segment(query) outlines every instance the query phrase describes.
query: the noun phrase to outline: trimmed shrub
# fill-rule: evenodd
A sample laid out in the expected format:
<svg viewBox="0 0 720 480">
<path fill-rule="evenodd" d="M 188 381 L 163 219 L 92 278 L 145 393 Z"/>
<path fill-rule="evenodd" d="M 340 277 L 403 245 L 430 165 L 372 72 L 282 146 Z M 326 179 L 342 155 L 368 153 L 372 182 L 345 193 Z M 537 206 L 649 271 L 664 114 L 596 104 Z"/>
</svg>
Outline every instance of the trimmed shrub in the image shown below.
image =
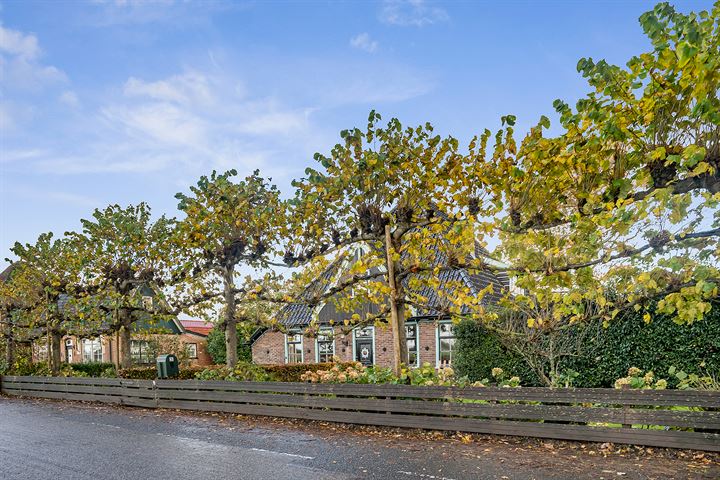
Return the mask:
<svg viewBox="0 0 720 480">
<path fill-rule="evenodd" d="M 154 367 L 134 367 L 118 370 L 118 377 L 128 379 L 149 380 L 153 380 L 157 378 L 157 369 Z M 195 379 L 197 374 L 205 370 L 208 367 L 190 366 L 185 367 L 181 366 L 179 370 L 179 376 L 175 378 L 183 380 Z"/>
<path fill-rule="evenodd" d="M 157 371 L 156 367 L 131 367 L 127 368 L 118 370 L 118 377 L 121 378 L 131 379 L 146 380 L 152 380 L 156 379 L 157 375 Z"/>
<path fill-rule="evenodd" d="M 205 370 L 207 367 L 196 366 L 180 367 L 180 368 L 178 379 L 184 380 L 191 379 L 195 379 L 197 374 Z"/>
<path fill-rule="evenodd" d="M 234 370 L 232 370 L 224 366 L 217 366 L 209 367 L 195 374 L 195 378 L 201 380 L 215 380 L 238 381 L 274 381 L 274 378 L 269 374 L 260 366 L 246 362 L 239 362 Z"/>
<path fill-rule="evenodd" d="M 466 376 L 470 382 L 482 381 L 493 378 L 493 369 L 499 368 L 511 376 L 519 376 L 522 385 L 529 386 L 537 386 L 541 385 L 535 373 L 519 355 L 505 348 L 495 334 L 483 327 L 480 323 L 470 320 L 466 320 L 455 326 L 456 352 L 453 361 L 453 367 L 459 377 Z"/>
<path fill-rule="evenodd" d="M 95 362 L 91 363 L 72 363 L 68 365 L 72 370 L 74 372 L 82 373 L 90 377 L 100 377 L 107 376 L 110 369 L 114 372 L 115 368 L 114 363 L 104 362 Z"/>
</svg>

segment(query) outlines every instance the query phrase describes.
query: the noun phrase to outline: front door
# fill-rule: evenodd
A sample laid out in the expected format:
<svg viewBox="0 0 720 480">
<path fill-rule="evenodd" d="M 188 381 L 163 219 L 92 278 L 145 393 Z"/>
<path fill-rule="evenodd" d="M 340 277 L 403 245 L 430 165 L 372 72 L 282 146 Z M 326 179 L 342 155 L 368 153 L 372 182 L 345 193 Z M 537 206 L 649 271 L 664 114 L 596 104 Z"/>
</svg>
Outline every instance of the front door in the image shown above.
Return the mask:
<svg viewBox="0 0 720 480">
<path fill-rule="evenodd" d="M 370 366 L 374 364 L 372 339 L 364 338 L 360 338 L 356 340 L 356 361 L 360 362 L 366 366 Z"/>
<path fill-rule="evenodd" d="M 66 340 L 65 346 L 66 352 L 66 363 L 71 364 L 69 363 L 73 363 L 73 345 L 71 340 Z"/>
</svg>

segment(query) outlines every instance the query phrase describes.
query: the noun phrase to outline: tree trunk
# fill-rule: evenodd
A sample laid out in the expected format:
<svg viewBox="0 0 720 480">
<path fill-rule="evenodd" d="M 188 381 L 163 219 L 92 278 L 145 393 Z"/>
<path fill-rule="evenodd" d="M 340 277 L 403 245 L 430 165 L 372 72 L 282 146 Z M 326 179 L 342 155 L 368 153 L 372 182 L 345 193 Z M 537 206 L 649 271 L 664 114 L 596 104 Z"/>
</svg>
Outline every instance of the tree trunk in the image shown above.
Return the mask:
<svg viewBox="0 0 720 480">
<path fill-rule="evenodd" d="M 62 335 L 58 332 L 53 330 L 50 334 L 50 348 L 48 353 L 49 357 L 49 361 L 51 372 L 55 375 L 59 373 L 61 360 L 61 350 L 60 352 Z"/>
<path fill-rule="evenodd" d="M 125 324 L 121 328 L 119 335 L 119 340 L 118 351 L 120 358 L 120 367 L 124 369 L 132 367 L 131 346 L 131 335 L 130 326 Z"/>
<path fill-rule="evenodd" d="M 120 369 L 120 338 L 119 333 L 117 330 L 115 333 L 115 357 L 114 362 L 116 369 Z"/>
<path fill-rule="evenodd" d="M 404 303 L 400 301 L 402 298 L 402 285 L 396 280 L 396 268 L 397 264 L 391 256 L 395 250 L 393 244 L 389 225 L 385 225 L 385 232 L 386 265 L 388 274 L 388 281 L 391 292 L 389 300 L 391 317 L 391 326 L 393 341 L 393 362 L 392 367 L 394 375 L 400 375 L 403 363 L 408 362 L 408 356 L 405 326 L 405 307 Z"/>
<path fill-rule="evenodd" d="M 11 368 L 14 362 L 14 341 L 12 336 L 6 337 L 6 342 L 5 361 L 8 368 Z"/>
<path fill-rule="evenodd" d="M 45 348 L 46 356 L 45 361 L 48 366 L 50 366 L 51 348 L 51 337 L 49 323 L 48 325 L 47 323 L 46 328 Z"/>
<path fill-rule="evenodd" d="M 6 325 L 6 329 L 5 336 L 6 340 L 5 361 L 8 368 L 11 368 L 14 362 L 14 343 L 12 326 L 8 317 L 8 324 Z"/>
<path fill-rule="evenodd" d="M 237 332 L 236 307 L 234 288 L 233 272 L 231 268 L 224 273 L 224 287 L 225 313 L 224 317 L 225 331 L 226 361 L 226 367 L 233 369 L 236 367 L 238 361 L 237 354 L 237 347 L 238 343 Z"/>
</svg>

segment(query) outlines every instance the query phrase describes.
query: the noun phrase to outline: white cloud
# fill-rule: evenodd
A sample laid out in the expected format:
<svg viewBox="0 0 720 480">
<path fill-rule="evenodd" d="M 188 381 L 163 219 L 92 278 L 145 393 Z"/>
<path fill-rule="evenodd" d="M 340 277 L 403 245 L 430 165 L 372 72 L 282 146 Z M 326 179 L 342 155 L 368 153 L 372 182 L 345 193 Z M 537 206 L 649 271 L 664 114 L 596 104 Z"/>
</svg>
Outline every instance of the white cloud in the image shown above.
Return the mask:
<svg viewBox="0 0 720 480">
<path fill-rule="evenodd" d="M 84 195 L 58 191 L 44 191 L 39 193 L 33 198 L 45 198 L 50 201 L 84 207 L 95 208 L 102 204 L 99 200 Z"/>
<path fill-rule="evenodd" d="M 76 93 L 68 90 L 63 92 L 60 96 L 59 99 L 60 102 L 70 107 L 74 108 L 79 106 L 79 101 L 78 97 Z"/>
<path fill-rule="evenodd" d="M 379 45 L 377 41 L 371 39 L 370 35 L 366 31 L 355 36 L 350 39 L 350 44 L 352 47 L 372 53 L 376 51 Z"/>
<path fill-rule="evenodd" d="M 287 164 L 273 159 L 286 158 L 289 153 L 311 156 L 309 150 L 317 147 L 317 131 L 309 120 L 314 109 L 291 107 L 274 97 L 248 97 L 248 90 L 233 77 L 191 71 L 159 79 L 145 79 L 134 76 L 125 81 L 118 95 L 110 95 L 96 111 L 80 118 L 69 127 L 83 139 L 75 144 L 50 140 L 58 145 L 50 152 L 41 152 L 28 158 L 36 172 L 42 173 L 65 174 L 110 173 L 143 173 L 162 172 L 174 181 L 193 178 L 210 170 L 236 168 L 242 172 L 260 168 L 268 176 L 288 178 L 295 174 Z"/>
<path fill-rule="evenodd" d="M 385 0 L 379 14 L 379 19 L 384 23 L 392 25 L 421 27 L 441 22 L 448 21 L 450 17 L 444 9 L 430 4 L 424 0 Z"/>
<path fill-rule="evenodd" d="M 0 104 L 0 131 L 7 132 L 15 127 L 15 123 L 9 109 L 6 105 Z M 2 152 L 0 155 L 0 160 L 3 160 L 7 152 Z"/>
<path fill-rule="evenodd" d="M 35 168 L 39 173 L 54 174 L 91 174 L 114 173 L 132 173 L 139 174 L 157 172 L 169 168 L 177 158 L 170 154 L 163 154 L 159 152 L 148 153 L 149 149 L 143 150 L 136 144 L 131 146 L 125 145 L 114 145 L 112 150 L 108 150 L 109 146 L 98 143 L 84 146 L 87 152 L 84 156 L 73 156 L 59 157 L 55 155 L 48 155 L 35 163 Z"/>
<path fill-rule="evenodd" d="M 364 65 L 359 65 L 345 68 L 340 75 L 322 88 L 324 103 L 334 105 L 366 104 L 371 108 L 376 108 L 378 104 L 399 102 L 404 101 L 427 94 L 433 89 L 434 83 L 425 72 L 420 72 L 402 65 L 388 64 L 375 65 L 375 68 L 369 69 Z"/>
<path fill-rule="evenodd" d="M 308 120 L 312 109 L 308 109 L 301 111 L 288 111 L 272 112 L 256 115 L 238 125 L 238 131 L 255 135 L 286 134 L 303 130 L 309 127 Z"/>
<path fill-rule="evenodd" d="M 2 102 L 0 102 L 0 132 L 2 132 L 3 136 L 22 131 L 22 127 L 33 120 L 37 115 L 37 108 L 31 104 L 13 100 L 6 98 L 2 98 Z M 0 154 L 4 154 L 4 149 L 0 147 Z"/>
<path fill-rule="evenodd" d="M 37 202 L 48 202 L 83 207 L 94 208 L 102 204 L 97 199 L 89 197 L 85 195 L 69 192 L 59 191 L 23 186 L 15 186 L 10 188 L 8 193 L 10 193 L 15 197 Z"/>
<path fill-rule="evenodd" d="M 196 145 L 206 141 L 206 128 L 202 119 L 190 112 L 168 103 L 153 102 L 136 106 L 115 106 L 104 108 L 101 113 L 111 124 L 122 129 L 132 138 L 148 139 L 175 146 L 184 145 Z"/>
<path fill-rule="evenodd" d="M 31 160 L 43 157 L 49 153 L 48 151 L 40 149 L 27 149 L 25 150 L 3 150 L 0 154 L 0 163 L 20 162 L 27 160 Z"/>
<path fill-rule="evenodd" d="M 0 50 L 4 53 L 29 59 L 34 59 L 39 55 L 40 51 L 37 39 L 33 34 L 26 35 L 19 31 L 8 29 L 0 25 Z"/>
<path fill-rule="evenodd" d="M 221 55 L 215 55 L 214 69 L 188 68 L 183 72 L 158 78 L 129 75 L 115 87 L 109 85 L 101 92 L 82 92 L 82 115 L 74 115 L 72 121 L 57 125 L 52 135 L 39 135 L 30 143 L 18 133 L 19 142 L 11 145 L 18 150 L 37 150 L 20 162 L 6 163 L 7 169 L 53 175 L 120 174 L 141 175 L 158 174 L 166 184 L 188 184 L 212 169 L 223 170 L 234 168 L 243 173 L 257 168 L 281 184 L 299 176 L 314 152 L 331 147 L 337 140 L 336 127 L 322 127 L 317 120 L 333 110 L 351 105 L 362 105 L 372 109 L 379 104 L 406 100 L 426 93 L 434 86 L 425 73 L 392 63 L 369 69 L 369 58 L 340 61 L 342 68 L 332 68 L 335 74 L 318 77 L 315 72 L 328 70 L 326 59 L 286 59 L 270 66 L 265 58 L 262 65 L 273 75 L 245 76 L 241 78 L 227 71 L 228 60 Z M 75 91 L 67 89 L 64 100 L 71 102 Z M 12 156 L 18 160 L 23 156 L 19 153 Z"/>
<path fill-rule="evenodd" d="M 7 88 L 11 88 L 17 90 L 23 90 L 38 91 L 51 84 L 67 82 L 67 76 L 60 70 L 53 66 L 46 66 L 22 56 L 18 56 L 13 58 L 8 58 L 0 56 L 0 69 L 3 73 L 0 83 Z"/>
<path fill-rule="evenodd" d="M 231 9 L 235 10 L 239 9 L 250 8 L 254 2 L 244 2 L 224 0 L 207 0 L 200 2 L 195 2 L 187 0 L 92 0 L 93 8 L 84 12 L 81 21 L 96 27 L 102 27 L 118 25 L 161 23 L 168 23 L 177 26 L 205 22 L 215 13 Z"/>
<path fill-rule="evenodd" d="M 179 75 L 176 75 L 164 80 L 152 82 L 147 82 L 134 77 L 129 78 L 124 86 L 124 94 L 129 97 L 145 97 L 156 100 L 175 102 L 180 104 L 197 103 L 208 103 L 212 102 L 213 98 L 207 77 L 197 72 L 190 72 Z"/>
<path fill-rule="evenodd" d="M 117 7 L 125 7 L 129 8 L 147 5 L 157 5 L 172 6 L 176 2 L 173 0 L 93 0 L 92 4 L 93 3 L 103 5 L 113 5 Z"/>
<path fill-rule="evenodd" d="M 39 62 L 41 51 L 37 38 L 33 35 L 6 28 L 0 25 L 0 70 L 3 74 L 0 78 L 0 82 L 4 88 L 10 88 L 20 90 L 38 90 L 50 84 L 67 80 L 66 75 L 56 67 L 44 65 Z"/>
</svg>

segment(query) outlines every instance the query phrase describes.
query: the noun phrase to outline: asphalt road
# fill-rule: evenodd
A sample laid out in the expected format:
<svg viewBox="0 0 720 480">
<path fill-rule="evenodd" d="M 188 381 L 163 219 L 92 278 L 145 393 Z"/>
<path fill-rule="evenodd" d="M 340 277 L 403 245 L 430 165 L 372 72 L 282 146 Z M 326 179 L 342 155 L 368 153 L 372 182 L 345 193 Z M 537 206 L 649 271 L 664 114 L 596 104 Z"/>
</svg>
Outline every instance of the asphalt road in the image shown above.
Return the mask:
<svg viewBox="0 0 720 480">
<path fill-rule="evenodd" d="M 292 428 L 213 416 L 180 415 L 170 412 L 0 397 L 0 479 L 14 480 L 19 479 L 37 480 L 66 478 L 103 480 L 128 479 L 257 480 L 386 479 L 467 480 L 473 479 L 575 479 L 583 477 L 577 469 L 568 469 L 546 455 L 503 454 L 479 447 L 460 453 L 456 442 L 408 441 L 402 438 L 369 438 L 350 433 L 324 434 L 311 428 Z M 597 475 L 587 470 L 588 478 L 646 478 L 608 470 L 608 461 L 598 459 Z"/>
</svg>

